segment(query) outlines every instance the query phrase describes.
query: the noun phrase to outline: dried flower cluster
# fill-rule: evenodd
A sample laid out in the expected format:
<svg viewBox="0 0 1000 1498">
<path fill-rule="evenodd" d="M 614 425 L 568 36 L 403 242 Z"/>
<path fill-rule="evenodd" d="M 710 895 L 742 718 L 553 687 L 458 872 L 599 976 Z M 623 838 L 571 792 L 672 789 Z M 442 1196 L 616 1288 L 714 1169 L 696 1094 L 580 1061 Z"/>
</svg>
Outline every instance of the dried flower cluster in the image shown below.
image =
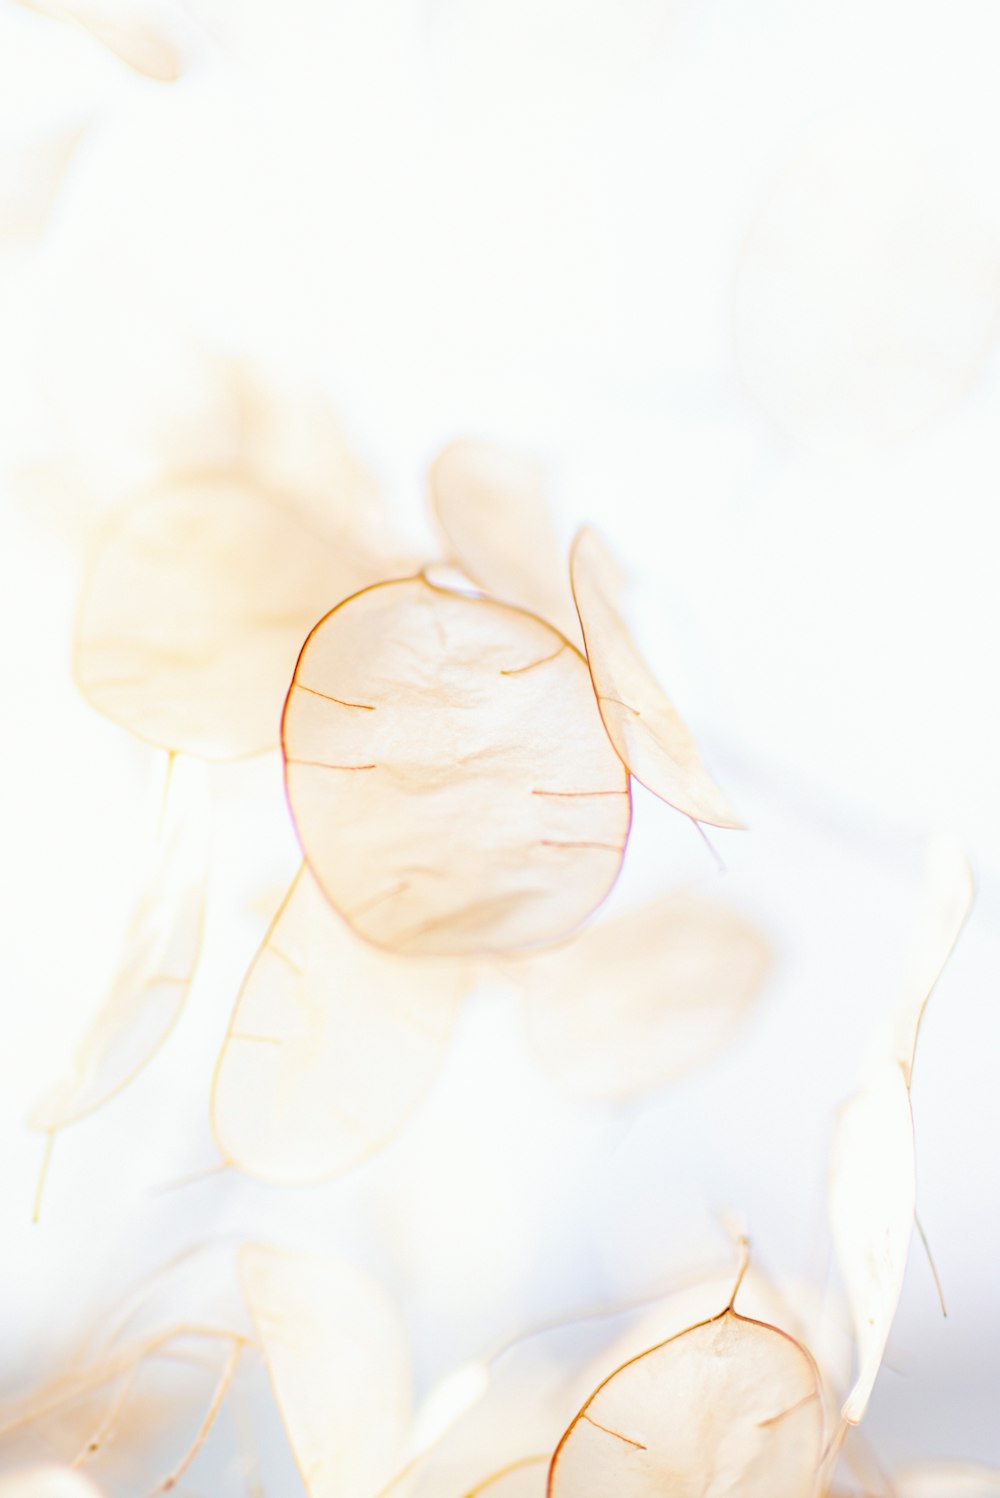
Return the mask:
<svg viewBox="0 0 1000 1498">
<path fill-rule="evenodd" d="M 75 682 L 92 709 L 166 758 L 164 810 L 113 982 L 66 1075 L 55 1078 L 28 1121 L 45 1140 L 35 1217 L 43 1219 L 60 1133 L 137 1085 L 179 1022 L 212 932 L 212 797 L 235 762 L 280 751 L 286 803 L 302 861 L 244 975 L 205 1104 L 218 1148 L 218 1167 L 275 1187 L 316 1187 L 357 1168 L 396 1139 L 432 1089 L 465 1005 L 490 982 L 521 1001 L 527 1038 L 546 1077 L 586 1103 L 618 1104 L 649 1096 L 721 1054 L 755 1008 L 772 967 L 771 944 L 741 910 L 683 888 L 661 890 L 622 912 L 602 909 L 622 870 L 633 826 L 633 780 L 692 823 L 738 832 L 743 826 L 631 633 L 620 567 L 599 533 L 585 524 L 564 549 L 534 464 L 481 442 L 453 442 L 431 464 L 427 487 L 437 546 L 411 542 L 351 452 L 319 395 L 285 394 L 258 370 L 219 359 L 210 369 L 231 426 L 200 450 L 195 434 L 175 435 L 178 458 L 96 525 L 82 575 L 72 652 Z M 182 1489 L 261 1368 L 309 1498 L 968 1498 L 1000 1496 L 1000 1473 L 957 1463 L 882 1472 L 861 1432 L 900 1297 L 916 1215 L 916 1171 L 911 1086 L 921 1018 L 973 905 L 973 878 L 963 855 L 941 846 L 931 860 L 921 938 L 896 1016 L 869 1040 L 855 1093 L 836 1120 L 829 1171 L 829 1234 L 846 1297 L 850 1332 L 822 1286 L 774 1282 L 753 1263 L 747 1235 L 733 1232 L 739 1267 L 704 1267 L 642 1307 L 608 1309 L 602 1348 L 573 1362 L 550 1351 L 559 1327 L 525 1332 L 458 1369 L 418 1399 L 411 1328 L 379 1279 L 346 1258 L 250 1241 L 223 1246 L 220 1288 L 207 1244 L 140 1286 L 79 1356 L 0 1408 L 0 1498 L 150 1498 Z M 170 44 L 119 8 L 82 3 L 28 7 L 80 26 L 141 74 L 166 81 L 182 68 Z M 794 398 L 778 368 L 756 374 L 779 406 Z M 766 223 L 748 250 L 749 278 Z"/>
</svg>

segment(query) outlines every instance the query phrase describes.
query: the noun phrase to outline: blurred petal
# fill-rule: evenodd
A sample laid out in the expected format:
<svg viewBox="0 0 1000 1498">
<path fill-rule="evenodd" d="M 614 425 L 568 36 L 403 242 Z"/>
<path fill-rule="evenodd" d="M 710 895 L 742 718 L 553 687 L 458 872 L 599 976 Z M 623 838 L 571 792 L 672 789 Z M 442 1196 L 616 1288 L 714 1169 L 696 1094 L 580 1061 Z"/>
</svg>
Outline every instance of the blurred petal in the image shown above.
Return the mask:
<svg viewBox="0 0 1000 1498">
<path fill-rule="evenodd" d="M 408 1340 L 396 1310 L 379 1285 L 356 1269 L 330 1258 L 282 1252 L 275 1248 L 249 1244 L 239 1253 L 240 1283 L 260 1339 L 277 1403 L 309 1498 L 374 1498 L 395 1472 L 411 1404 Z"/>
<path fill-rule="evenodd" d="M 429 478 L 432 507 L 453 559 L 491 597 L 523 607 L 551 624 L 575 644 L 579 643 L 579 626 L 565 578 L 565 563 L 545 501 L 542 471 L 529 460 L 484 443 L 461 440 L 446 447 L 432 465 Z"/>
<path fill-rule="evenodd" d="M 770 947 L 753 924 L 719 903 L 683 893 L 671 893 L 619 917 L 598 922 L 560 949 L 527 958 L 512 969 L 526 995 L 528 1026 L 532 1040 L 547 1068 L 571 1090 L 589 1097 L 623 1100 L 647 1093 L 703 1063 L 731 1041 L 758 996 L 771 965 Z"/>
<path fill-rule="evenodd" d="M 305 868 L 294 882 L 244 982 L 219 1063 L 213 1093 L 213 1121 L 220 1148 L 231 1163 L 253 1175 L 282 1185 L 315 1182 L 344 1172 L 388 1143 L 425 1096 L 442 1062 L 461 1001 L 474 979 L 468 965 L 456 961 L 408 960 L 387 954 L 360 940 L 332 909 Z"/>
</svg>

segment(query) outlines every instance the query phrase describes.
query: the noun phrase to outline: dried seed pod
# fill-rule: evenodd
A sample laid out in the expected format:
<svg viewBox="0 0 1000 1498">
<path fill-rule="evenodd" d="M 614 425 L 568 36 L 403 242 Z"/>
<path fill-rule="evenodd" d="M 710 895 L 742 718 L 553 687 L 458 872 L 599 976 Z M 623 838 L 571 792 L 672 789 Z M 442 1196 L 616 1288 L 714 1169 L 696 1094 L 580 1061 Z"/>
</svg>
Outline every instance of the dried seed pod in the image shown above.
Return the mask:
<svg viewBox="0 0 1000 1498">
<path fill-rule="evenodd" d="M 623 578 L 616 562 L 593 529 L 585 528 L 579 532 L 571 550 L 570 577 L 593 683 L 604 724 L 618 755 L 631 774 L 657 796 L 697 821 L 729 829 L 743 825 L 707 772 L 691 734 L 638 651 L 619 606 Z"/>
<path fill-rule="evenodd" d="M 531 614 L 492 601 L 444 591 L 420 577 L 374 586 L 341 604 L 316 627 L 303 648 L 285 707 L 283 733 L 288 799 L 307 862 L 327 898 L 364 939 L 399 953 L 448 955 L 522 950 L 557 940 L 585 921 L 610 890 L 620 870 L 631 818 L 627 779 L 603 731 L 583 659 L 564 638 Z"/>
<path fill-rule="evenodd" d="M 915 1165 L 912 1114 L 909 1089 L 920 1023 L 929 996 L 952 951 L 971 906 L 973 891 L 971 871 L 962 856 L 942 850 L 931 862 L 926 912 L 909 987 L 886 1033 L 880 1033 L 866 1062 L 863 1086 L 841 1112 L 832 1148 L 828 1213 L 853 1320 L 858 1353 L 857 1379 L 843 1407 L 843 1420 L 853 1425 L 863 1417 L 874 1387 L 901 1292 L 915 1213 Z"/>
<path fill-rule="evenodd" d="M 330 907 L 307 869 L 302 869 L 286 897 L 244 981 L 216 1072 L 212 1106 L 213 1125 L 222 1153 L 242 1171 L 279 1184 L 304 1184 L 329 1178 L 360 1162 L 388 1142 L 423 1098 L 443 1058 L 461 1001 L 475 977 L 465 962 L 412 960 L 385 953 L 360 940 Z"/>
<path fill-rule="evenodd" d="M 346 1264 L 325 1257 L 288 1253 L 260 1245 L 248 1245 L 239 1252 L 239 1276 L 246 1302 L 258 1334 L 282 1419 L 309 1498 L 373 1498 L 394 1475 L 411 1405 L 408 1339 L 393 1305 L 377 1283 Z"/>
<path fill-rule="evenodd" d="M 590 1397 L 564 1435 L 551 1462 L 548 1491 L 552 1498 L 655 1498 L 666 1493 L 739 1493 L 741 1498 L 813 1498 L 823 1448 L 824 1422 L 819 1380 L 811 1357 L 794 1339 L 771 1325 L 747 1319 L 728 1307 L 720 1315 L 692 1327 L 618 1368 Z"/>
<path fill-rule="evenodd" d="M 270 750 L 278 745 L 281 705 L 303 638 L 329 607 L 383 575 L 385 563 L 356 542 L 349 530 L 326 532 L 290 504 L 244 478 L 222 476 L 170 480 L 129 504 L 107 529 L 87 576 L 79 612 L 74 664 L 77 684 L 94 707 L 138 737 L 162 748 L 215 760 L 235 759 Z"/>
<path fill-rule="evenodd" d="M 431 467 L 429 481 L 433 510 L 452 557 L 478 586 L 495 599 L 521 606 L 550 623 L 575 644 L 579 642 L 579 626 L 565 578 L 564 559 L 546 506 L 542 471 L 526 458 L 481 442 L 461 441 L 446 446 Z"/>
<path fill-rule="evenodd" d="M 757 928 L 721 903 L 674 891 L 620 917 L 598 922 L 565 946 L 524 959 L 510 969 L 526 995 L 529 1034 L 547 1068 L 571 1090 L 588 1097 L 622 1100 L 639 1096 L 701 1064 L 730 1041 L 757 998 L 771 965 L 771 951 Z"/>
</svg>

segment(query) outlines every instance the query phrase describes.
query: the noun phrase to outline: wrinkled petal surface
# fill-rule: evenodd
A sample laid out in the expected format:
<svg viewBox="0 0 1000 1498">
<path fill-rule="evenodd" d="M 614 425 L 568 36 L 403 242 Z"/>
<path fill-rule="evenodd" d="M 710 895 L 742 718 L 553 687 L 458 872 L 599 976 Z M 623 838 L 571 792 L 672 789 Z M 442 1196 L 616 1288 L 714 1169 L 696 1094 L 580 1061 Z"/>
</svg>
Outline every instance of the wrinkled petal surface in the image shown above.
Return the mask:
<svg viewBox="0 0 1000 1498">
<path fill-rule="evenodd" d="M 656 1498 L 702 1498 L 811 1498 L 823 1446 L 823 1413 L 816 1371 L 807 1353 L 793 1339 L 777 1329 L 727 1311 L 712 1320 L 693 1327 L 621 1367 L 599 1387 L 570 1426 L 553 1458 L 549 1481 L 550 1498 Z"/>
<path fill-rule="evenodd" d="M 326 896 L 358 933 L 376 945 L 403 953 L 447 955 L 518 950 L 560 940 L 590 915 L 615 883 L 631 822 L 627 780 L 601 726 L 585 664 L 570 644 L 537 617 L 492 601 L 444 591 L 415 578 L 372 587 L 335 609 L 314 631 L 301 653 L 285 712 L 283 731 L 288 798 L 307 862 Z"/>
</svg>

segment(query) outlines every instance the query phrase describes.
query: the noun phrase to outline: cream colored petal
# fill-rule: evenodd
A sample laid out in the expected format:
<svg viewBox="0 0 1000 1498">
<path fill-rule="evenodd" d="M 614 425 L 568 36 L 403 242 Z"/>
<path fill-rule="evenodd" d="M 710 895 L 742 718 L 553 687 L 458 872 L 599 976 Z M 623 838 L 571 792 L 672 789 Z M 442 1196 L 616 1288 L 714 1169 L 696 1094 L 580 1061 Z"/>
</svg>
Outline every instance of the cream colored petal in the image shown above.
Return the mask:
<svg viewBox="0 0 1000 1498">
<path fill-rule="evenodd" d="M 201 948 L 209 867 L 207 840 L 207 792 L 202 765 L 188 764 L 174 768 L 169 796 L 167 825 L 157 853 L 157 868 L 128 928 L 120 970 L 105 1001 L 80 1044 L 71 1073 L 59 1082 L 31 1112 L 29 1126 L 51 1134 L 101 1107 L 131 1083 L 160 1050 L 181 1015 L 193 981 Z"/>
<path fill-rule="evenodd" d="M 89 570 L 79 611 L 74 666 L 78 686 L 97 709 L 139 737 L 160 747 L 212 759 L 237 758 L 273 749 L 279 742 L 281 708 L 302 642 L 316 621 L 343 598 L 383 576 L 383 564 L 345 532 L 339 539 L 316 528 L 292 506 L 238 478 L 220 477 L 167 482 L 130 504 L 108 528 Z"/>
<path fill-rule="evenodd" d="M 511 969 L 526 995 L 529 1034 L 541 1058 L 553 1075 L 573 1091 L 588 1097 L 622 1100 L 643 1095 L 705 1062 L 732 1040 L 757 998 L 771 966 L 771 952 L 763 936 L 749 921 L 717 902 L 676 891 L 623 916 L 598 922 L 562 948 L 525 959 Z"/>
<path fill-rule="evenodd" d="M 396 1309 L 378 1284 L 351 1266 L 325 1257 L 290 1253 L 250 1244 L 239 1253 L 239 1279 L 261 1343 L 275 1397 L 309 1498 L 374 1498 L 398 1469 L 398 1455 L 411 1408 L 409 1345 Z"/>
<path fill-rule="evenodd" d="M 571 550 L 570 569 L 572 588 L 586 646 L 587 656 L 600 711 L 615 750 L 630 773 L 657 796 L 695 820 L 720 827 L 739 828 L 742 824 L 706 770 L 691 734 L 640 655 L 618 604 L 623 580 L 617 564 L 593 529 L 585 528 L 579 532 Z"/>
<path fill-rule="evenodd" d="M 559 629 L 574 644 L 579 643 L 579 626 L 565 578 L 565 563 L 546 504 L 542 471 L 532 462 L 518 455 L 481 442 L 461 441 L 447 445 L 432 465 L 429 477 L 431 504 L 453 560 L 491 597 L 523 607 Z"/>
<path fill-rule="evenodd" d="M 335 609 L 313 632 L 302 651 L 285 709 L 283 732 L 288 798 L 307 862 L 326 896 L 358 933 L 378 946 L 408 954 L 451 955 L 524 949 L 561 939 L 593 913 L 618 878 L 631 815 L 627 778 L 604 733 L 583 660 L 559 634 L 527 613 L 485 599 L 452 593 L 415 578 L 371 588 Z"/>
<path fill-rule="evenodd" d="M 917 945 L 911 959 L 906 996 L 899 1007 L 895 1019 L 895 1053 L 910 1084 L 920 1025 L 927 1002 L 953 951 L 971 909 L 975 888 L 971 869 L 963 853 L 952 845 L 942 843 L 933 845 L 929 853 L 923 909 L 919 921 Z"/>
<path fill-rule="evenodd" d="M 892 1491 L 896 1498 L 1000 1498 L 1000 1470 L 971 1463 L 955 1462 L 936 1462 L 909 1466 L 892 1476 Z"/>
<path fill-rule="evenodd" d="M 836 1251 L 854 1324 L 858 1356 L 857 1380 L 843 1407 L 843 1419 L 856 1424 L 864 1415 L 875 1383 L 902 1288 L 915 1211 L 915 1167 L 912 1118 L 908 1090 L 899 1065 L 888 1061 L 880 1072 L 874 1073 L 840 1114 L 833 1142 L 829 1195 L 829 1211 Z"/>
<path fill-rule="evenodd" d="M 213 1124 L 222 1153 L 240 1169 L 278 1184 L 301 1184 L 327 1179 L 362 1161 L 390 1140 L 425 1096 L 443 1059 L 462 998 L 475 978 L 464 961 L 406 960 L 381 951 L 360 940 L 329 905 L 305 869 L 291 888 L 244 982 L 218 1066 L 213 1092 Z"/>
<path fill-rule="evenodd" d="M 816 1369 L 807 1353 L 783 1331 L 727 1311 L 636 1357 L 612 1374 L 589 1399 L 566 1432 L 554 1456 L 549 1479 L 550 1498 L 659 1498 L 668 1493 L 688 1495 L 715 1494 L 743 1498 L 812 1498 L 823 1447 L 824 1421 Z"/>
</svg>

